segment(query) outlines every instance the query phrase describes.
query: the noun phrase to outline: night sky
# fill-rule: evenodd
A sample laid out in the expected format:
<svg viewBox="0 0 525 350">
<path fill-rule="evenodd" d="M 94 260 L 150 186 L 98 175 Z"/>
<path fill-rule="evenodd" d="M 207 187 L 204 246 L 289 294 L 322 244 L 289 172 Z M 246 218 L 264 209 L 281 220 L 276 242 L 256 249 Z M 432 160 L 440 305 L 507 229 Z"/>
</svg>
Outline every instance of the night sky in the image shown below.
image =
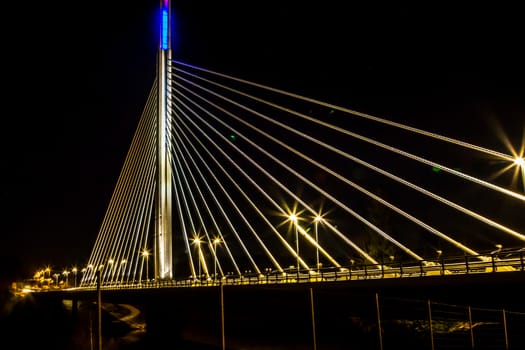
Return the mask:
<svg viewBox="0 0 525 350">
<path fill-rule="evenodd" d="M 415 5 L 350 3 L 338 1 L 300 2 L 268 1 L 193 1 L 173 1 L 174 19 L 173 57 L 177 60 L 222 72 L 388 119 L 409 123 L 415 126 L 507 152 L 494 135 L 493 121 L 499 122 L 515 145 L 521 141 L 525 130 L 525 75 L 523 45 L 524 25 L 518 5 L 477 4 L 473 7 L 459 7 L 438 3 L 433 6 L 426 2 Z M 155 74 L 158 28 L 157 21 L 158 1 L 142 1 L 140 5 L 122 2 L 122 9 L 105 1 L 75 2 L 63 7 L 49 2 L 25 3 L 4 13 L 20 19 L 19 25 L 2 28 L 3 74 L 2 130 L 0 260 L 4 271 L 32 271 L 45 265 L 60 266 L 85 263 L 88 257 Z"/>
</svg>

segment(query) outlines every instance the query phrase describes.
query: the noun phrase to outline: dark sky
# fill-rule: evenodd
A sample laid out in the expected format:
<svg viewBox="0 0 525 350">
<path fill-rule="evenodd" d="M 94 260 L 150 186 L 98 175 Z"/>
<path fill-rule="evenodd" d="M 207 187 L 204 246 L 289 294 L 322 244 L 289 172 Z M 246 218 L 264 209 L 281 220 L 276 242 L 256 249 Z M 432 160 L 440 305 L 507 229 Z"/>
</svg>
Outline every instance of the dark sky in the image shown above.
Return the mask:
<svg viewBox="0 0 525 350">
<path fill-rule="evenodd" d="M 492 135 L 490 120 L 497 119 L 515 142 L 520 142 L 525 126 L 525 58 L 522 52 L 524 25 L 518 5 L 477 4 L 467 7 L 425 2 L 415 5 L 350 3 L 338 1 L 291 2 L 277 1 L 193 1 L 174 1 L 174 59 L 309 96 L 367 113 L 408 123 L 437 132 L 506 150 L 499 144 L 486 139 Z M 87 259 L 154 77 L 158 36 L 157 15 L 158 1 L 125 2 L 91 1 L 72 2 L 66 6 L 44 2 L 20 5 L 5 12 L 16 22 L 2 23 L 3 74 L 1 191 L 0 262 L 27 272 L 45 265 L 83 264 Z"/>
</svg>

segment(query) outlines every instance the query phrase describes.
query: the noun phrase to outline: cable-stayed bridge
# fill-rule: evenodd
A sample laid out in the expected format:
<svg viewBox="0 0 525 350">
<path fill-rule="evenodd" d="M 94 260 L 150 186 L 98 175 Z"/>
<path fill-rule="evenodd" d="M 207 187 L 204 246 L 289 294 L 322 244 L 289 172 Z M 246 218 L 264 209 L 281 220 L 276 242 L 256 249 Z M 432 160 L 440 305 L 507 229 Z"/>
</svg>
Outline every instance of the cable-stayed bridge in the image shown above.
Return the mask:
<svg viewBox="0 0 525 350">
<path fill-rule="evenodd" d="M 369 342 L 382 345 L 386 320 L 420 322 L 429 338 L 423 340 L 434 348 L 434 321 L 439 321 L 444 308 L 433 303 L 434 298 L 456 302 L 492 304 L 503 296 L 516 301 L 523 289 L 525 226 L 521 216 L 525 208 L 525 169 L 523 161 L 524 146 L 503 142 L 506 147 L 498 149 L 355 110 L 172 59 L 169 41 L 169 3 L 163 1 L 157 77 L 154 81 L 91 252 L 85 266 L 76 268 L 74 279 L 66 273 L 53 275 L 64 287 L 38 296 L 78 301 L 93 300 L 96 287 L 98 308 L 104 302 L 138 304 L 146 311 L 148 328 L 155 336 L 187 338 L 187 328 L 225 349 L 249 334 L 253 341 L 261 335 L 255 329 L 271 332 L 280 342 L 292 341 L 294 346 L 335 348 L 354 340 L 348 333 L 355 322 L 369 323 L 379 339 Z M 469 307 L 453 306 L 466 314 L 457 326 L 471 331 L 467 343 L 474 347 L 474 326 L 489 319 Z M 494 317 L 508 349 L 507 319 L 515 328 L 523 323 L 521 314 L 503 310 Z M 486 292 L 491 282 L 503 287 L 499 292 Z M 513 344 L 519 344 L 519 333 L 510 329 Z"/>
<path fill-rule="evenodd" d="M 525 203 L 521 188 L 524 174 L 518 156 L 522 150 L 507 154 L 478 145 L 237 78 L 170 59 L 166 132 L 171 200 L 171 247 L 172 264 L 160 268 L 164 260 L 158 261 L 158 195 L 159 83 L 155 80 L 128 153 L 79 288 L 65 289 L 62 297 L 92 301 L 94 288 L 102 289 L 104 303 L 139 305 L 146 310 L 148 330 L 158 344 L 174 339 L 197 339 L 223 349 L 249 348 L 250 342 L 285 348 L 311 348 L 336 349 L 345 343 L 388 346 L 398 330 L 392 324 L 405 321 L 404 327 L 415 330 L 418 323 L 424 338 L 414 346 L 407 344 L 414 335 L 402 340 L 406 348 L 440 348 L 479 344 L 524 344 L 518 330 L 523 324 L 523 313 L 489 308 L 522 298 L 525 263 L 523 221 L 519 219 Z M 490 326 L 494 336 L 488 341 L 480 340 Z M 485 309 L 471 309 L 470 304 L 484 305 Z M 369 327 L 364 336 L 353 331 Z M 497 291 L 490 291 L 489 285 L 501 286 Z"/>
<path fill-rule="evenodd" d="M 191 65 L 172 59 L 169 41 L 169 13 L 166 6 L 159 48 L 159 74 L 154 82 L 88 261 L 83 269 L 81 287 L 95 286 L 95 274 L 100 270 L 102 286 L 131 285 L 152 281 L 182 281 L 200 284 L 233 282 L 246 279 L 260 281 L 324 280 L 327 274 L 388 276 L 505 271 L 523 269 L 524 227 L 520 215 L 525 207 L 523 145 L 507 145 L 508 149 L 496 150 L 376 116 Z"/>
<path fill-rule="evenodd" d="M 269 272 L 314 274 L 325 268 L 347 269 L 364 264 L 393 267 L 402 262 L 420 262 L 426 267 L 444 256 L 467 256 L 474 262 L 492 261 L 490 253 L 504 247 L 523 248 L 525 237 L 519 214 L 523 209 L 525 198 L 517 187 L 503 186 L 491 180 L 497 172 L 510 174 L 516 186 L 522 181 L 524 168 L 520 166 L 518 154 L 507 154 L 405 125 L 175 61 L 170 61 L 169 122 L 166 126 L 173 193 L 173 263 L 170 278 L 204 280 L 248 275 L 263 276 Z M 91 267 L 104 266 L 103 283 L 135 283 L 149 278 L 162 279 L 153 270 L 155 238 L 152 229 L 155 223 L 158 89 L 155 83 L 148 99 L 89 261 Z M 475 158 L 477 174 L 457 166 L 471 163 Z M 82 284 L 92 283 L 94 274 L 86 273 Z"/>
</svg>

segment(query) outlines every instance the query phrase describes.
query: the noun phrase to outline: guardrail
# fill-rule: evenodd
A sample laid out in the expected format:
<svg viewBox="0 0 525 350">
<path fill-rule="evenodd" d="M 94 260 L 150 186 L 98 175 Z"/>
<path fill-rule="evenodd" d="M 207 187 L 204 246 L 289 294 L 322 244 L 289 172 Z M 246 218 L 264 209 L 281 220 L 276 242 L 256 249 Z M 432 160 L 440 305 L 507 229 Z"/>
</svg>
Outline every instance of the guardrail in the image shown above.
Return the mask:
<svg viewBox="0 0 525 350">
<path fill-rule="evenodd" d="M 525 248 L 514 251 L 500 252 L 475 256 L 460 256 L 409 262 L 395 262 L 376 264 L 355 264 L 343 267 L 322 268 L 318 270 L 297 270 L 292 267 L 279 271 L 271 271 L 267 269 L 265 273 L 258 274 L 248 273 L 241 275 L 229 274 L 220 278 L 192 278 L 176 280 L 165 280 L 137 281 L 124 283 L 102 284 L 101 289 L 126 289 L 180 287 L 201 287 L 224 285 L 246 285 L 321 282 L 393 278 L 411 278 L 442 275 L 494 273 L 517 271 L 525 271 Z M 84 283 L 80 288 L 68 288 L 72 290 L 96 288 L 96 280 L 89 284 Z"/>
</svg>

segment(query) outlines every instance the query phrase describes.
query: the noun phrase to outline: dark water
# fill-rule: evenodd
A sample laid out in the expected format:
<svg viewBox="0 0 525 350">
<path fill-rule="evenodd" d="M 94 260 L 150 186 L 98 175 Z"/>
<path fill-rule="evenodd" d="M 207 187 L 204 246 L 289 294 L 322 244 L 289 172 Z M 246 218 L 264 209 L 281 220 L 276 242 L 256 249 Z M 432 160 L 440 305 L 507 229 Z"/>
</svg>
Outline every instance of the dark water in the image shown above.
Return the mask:
<svg viewBox="0 0 525 350">
<path fill-rule="evenodd" d="M 98 317 L 96 305 L 92 303 L 86 303 L 79 306 L 77 313 L 73 313 L 71 306 L 66 303 L 59 305 L 47 305 L 37 304 L 30 294 L 23 297 L 11 295 L 4 295 L 2 299 L 2 316 L 0 320 L 0 327 L 4 344 L 15 344 L 15 349 L 29 349 L 50 348 L 58 350 L 98 350 L 97 323 Z M 149 334 L 140 316 L 134 317 L 132 324 L 125 323 L 125 316 L 119 319 L 119 315 L 129 314 L 129 310 L 122 310 L 119 305 L 105 305 L 102 314 L 102 348 L 106 350 L 120 349 L 125 350 L 153 349 L 164 348 L 186 350 L 209 350 L 222 349 L 220 331 L 215 332 L 213 337 L 203 336 L 186 331 L 183 336 L 170 332 L 169 326 L 161 330 L 162 334 Z M 265 332 L 261 334 L 249 321 L 237 327 L 242 329 L 247 338 L 228 339 L 228 349 L 311 349 L 310 329 L 306 329 L 306 334 L 304 342 L 298 343 L 294 339 L 286 337 L 287 332 L 293 331 L 293 325 L 279 335 L 278 328 L 273 332 Z M 276 322 L 275 327 L 283 328 Z M 301 329 L 294 332 L 302 333 Z"/>
<path fill-rule="evenodd" d="M 368 295 L 316 291 L 315 317 L 317 349 L 329 350 L 344 349 L 378 349 L 381 340 L 384 349 L 431 349 L 429 326 L 428 300 L 380 297 L 381 338 L 378 331 L 376 300 Z M 205 298 L 208 294 L 199 295 L 197 290 L 185 290 L 189 295 L 162 301 L 149 317 L 138 307 L 125 304 L 103 304 L 102 321 L 102 348 L 108 350 L 119 349 L 128 350 L 151 349 L 206 350 L 222 349 L 219 313 L 213 310 L 214 298 Z M 235 294 L 233 290 L 226 294 L 226 344 L 229 350 L 251 349 L 256 350 L 313 349 L 312 322 L 308 300 L 303 293 L 292 292 L 280 293 L 269 302 L 263 302 L 262 295 L 243 290 Z M 50 348 L 58 350 L 85 349 L 98 350 L 98 311 L 95 304 L 89 302 L 79 303 L 76 314 L 71 306 L 63 302 L 55 304 L 37 303 L 30 293 L 23 297 L 4 292 L 1 296 L 0 332 L 3 344 L 13 344 L 15 349 L 31 349 Z M 432 303 L 434 348 L 472 348 L 471 335 L 475 338 L 476 348 L 505 349 L 505 334 L 502 310 L 495 308 L 468 308 L 464 305 L 438 303 Z M 525 314 L 521 308 L 515 312 L 506 311 L 506 320 L 510 349 L 525 349 Z M 473 333 L 469 328 L 469 309 L 473 322 Z M 153 324 L 148 324 L 144 319 L 155 320 Z M 188 297 L 196 294 L 194 300 Z"/>
<path fill-rule="evenodd" d="M 3 344 L 12 344 L 14 349 L 32 349 L 49 348 L 57 350 L 95 350 L 99 348 L 98 328 L 97 324 L 98 318 L 96 305 L 92 303 L 79 305 L 78 311 L 74 314 L 70 305 L 63 303 L 61 307 L 37 304 L 30 294 L 23 297 L 4 291 L 0 297 L 0 333 Z M 220 349 L 219 345 L 210 345 L 197 342 L 178 339 L 170 339 L 170 335 L 166 334 L 160 340 L 147 335 L 146 326 L 142 321 L 140 315 L 130 324 L 118 319 L 119 311 L 115 307 L 105 305 L 105 309 L 102 313 L 102 348 L 106 350 L 136 350 L 160 348 L 187 350 L 205 350 Z"/>
<path fill-rule="evenodd" d="M 74 316 L 69 304 L 54 306 L 35 304 L 30 295 L 23 298 L 17 297 L 9 297 L 3 314 L 1 327 L 4 341 L 15 345 L 16 349 L 37 349 L 43 346 L 58 350 L 98 350 L 97 324 L 98 316 L 96 306 L 92 303 L 79 305 L 78 311 Z M 157 349 L 161 348 L 185 350 L 211 350 L 222 349 L 219 333 L 208 327 L 207 333 L 215 333 L 214 337 L 187 332 L 182 336 L 170 330 L 169 321 L 166 322 L 167 327 L 162 328 L 161 334 L 152 334 L 147 332 L 147 325 L 143 323 L 140 315 L 135 316 L 132 324 L 127 324 L 125 315 L 131 313 L 120 305 L 106 305 L 102 314 L 102 348 L 108 350 L 118 349 L 127 350 Z M 302 321 L 297 319 L 293 323 L 283 322 L 285 315 L 279 316 L 279 310 L 275 312 L 279 319 L 264 325 L 251 321 L 239 321 L 233 326 L 235 321 L 230 320 L 229 324 L 239 330 L 235 336 L 228 338 L 227 349 L 275 350 L 293 349 L 297 350 L 312 349 L 311 328 L 309 321 L 304 316 Z M 323 328 L 319 326 L 319 343 L 324 342 L 318 349 L 345 349 L 351 341 L 353 349 L 373 349 L 378 345 L 377 334 L 374 328 L 360 320 L 352 320 L 357 327 L 352 331 L 348 328 L 344 328 L 342 323 L 330 325 L 330 329 L 336 333 L 322 339 Z M 412 335 L 403 340 L 405 345 L 413 344 L 413 348 L 424 349 L 418 338 Z M 365 332 L 355 332 L 355 329 L 365 329 Z"/>
</svg>

